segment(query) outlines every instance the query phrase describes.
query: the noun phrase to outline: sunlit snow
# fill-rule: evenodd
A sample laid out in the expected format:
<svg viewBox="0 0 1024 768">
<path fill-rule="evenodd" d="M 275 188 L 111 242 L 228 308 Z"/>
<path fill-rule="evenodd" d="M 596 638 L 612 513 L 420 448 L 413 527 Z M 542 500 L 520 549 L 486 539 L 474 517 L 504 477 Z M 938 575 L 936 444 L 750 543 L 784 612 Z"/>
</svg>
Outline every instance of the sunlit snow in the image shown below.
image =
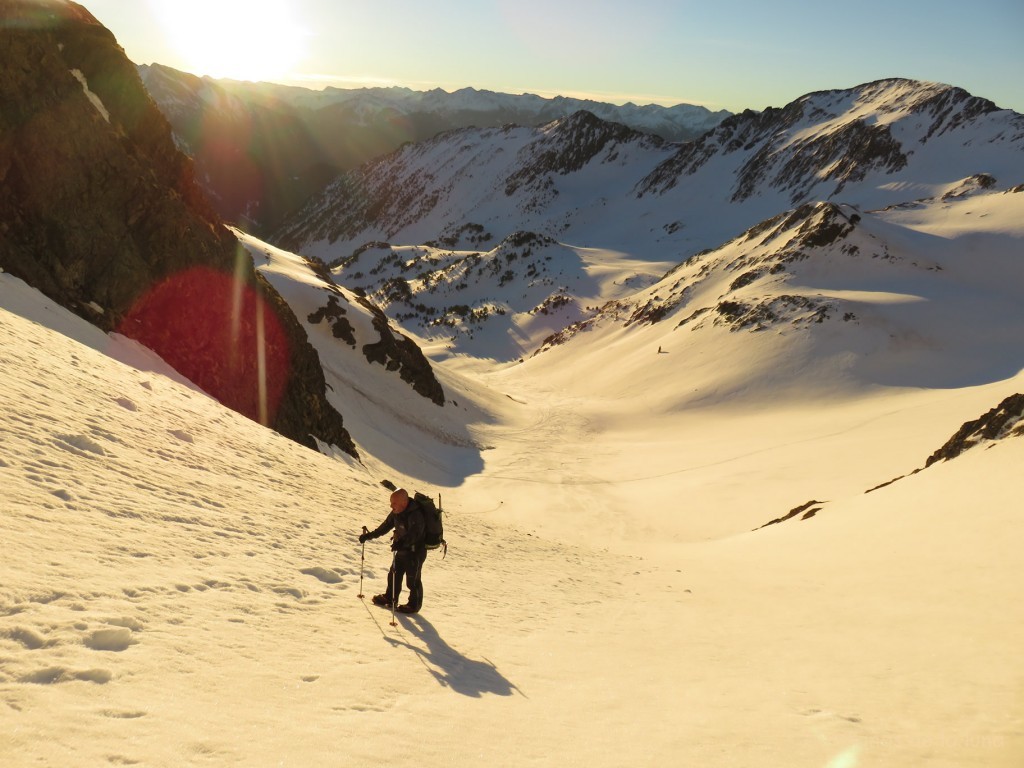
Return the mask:
<svg viewBox="0 0 1024 768">
<path fill-rule="evenodd" d="M 1017 766 L 1024 755 L 1022 586 L 1019 471 L 1024 441 L 1006 438 L 867 494 L 865 490 L 913 471 L 962 424 L 1024 386 L 1024 375 L 993 376 L 959 388 L 881 386 L 847 372 L 815 379 L 799 347 L 715 329 L 683 335 L 657 325 L 571 344 L 511 367 L 460 357 L 436 365 L 451 403 L 439 410 L 310 325 L 333 394 L 364 459 L 316 454 L 225 409 L 129 341 L 103 335 L 9 275 L 0 275 L 0 477 L 4 490 L 0 586 L 0 760 L 4 765 L 388 765 Z M 357 595 L 382 592 L 390 556 L 383 541 L 367 543 L 364 562 L 356 535 L 387 513 L 384 477 L 444 499 L 449 555 L 427 559 L 423 613 L 396 619 Z M 303 260 L 246 238 L 259 266 L 304 318 L 321 290 Z M 758 528 L 812 498 L 821 502 L 813 518 Z M 935 209 L 897 214 L 919 228 L 943 229 Z M 1005 237 L 1020 238 L 1020 225 L 993 206 L 990 215 Z M 927 315 L 953 337 L 964 318 Z M 998 372 L 998 360 L 985 358 L 974 370 Z M 882 307 L 897 300 L 889 289 L 873 297 Z M 970 321 L 999 328 L 998 314 Z"/>
</svg>

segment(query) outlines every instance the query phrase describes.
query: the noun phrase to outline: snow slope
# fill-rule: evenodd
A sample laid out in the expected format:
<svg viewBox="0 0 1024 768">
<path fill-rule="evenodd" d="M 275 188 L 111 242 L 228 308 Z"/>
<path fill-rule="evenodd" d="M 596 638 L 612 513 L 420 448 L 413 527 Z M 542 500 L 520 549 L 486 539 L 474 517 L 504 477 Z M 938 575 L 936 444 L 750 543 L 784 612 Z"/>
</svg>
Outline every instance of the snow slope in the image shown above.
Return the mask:
<svg viewBox="0 0 1024 768">
<path fill-rule="evenodd" d="M 557 765 L 1018 766 L 1024 758 L 1024 688 L 1019 470 L 1024 440 L 1008 436 L 867 494 L 863 491 L 914 470 L 962 424 L 1024 386 L 1024 374 L 957 388 L 855 386 L 826 396 L 811 386 L 807 398 L 718 400 L 665 409 L 683 383 L 679 374 L 658 376 L 612 347 L 606 352 L 638 377 L 630 396 L 565 385 L 560 372 L 585 385 L 609 359 L 571 357 L 575 343 L 505 369 L 458 359 L 438 365 L 448 398 L 443 425 L 473 439 L 457 448 L 432 438 L 424 415 L 437 407 L 404 387 L 373 397 L 387 381 L 361 367 L 358 398 L 341 390 L 347 352 L 314 339 L 366 464 L 313 453 L 218 405 L 123 339 L 105 336 L 7 275 L 0 274 L 0 482 L 3 488 L 0 576 L 0 763 L 7 765 Z M 382 542 L 369 543 L 361 564 L 357 531 L 384 518 L 386 497 L 376 482 L 384 476 L 443 497 L 451 550 L 427 561 L 423 614 L 397 619 L 357 597 L 382 591 L 389 556 Z M 760 337 L 732 333 L 732 348 L 709 335 L 724 370 L 755 363 Z M 261 267 L 271 280 L 310 285 L 301 261 L 267 248 Z M 751 530 L 812 498 L 826 502 L 814 517 Z"/>
<path fill-rule="evenodd" d="M 689 401 L 732 400 L 742 391 L 778 397 L 789 387 L 801 399 L 810 391 L 858 390 L 867 385 L 942 388 L 989 382 L 1011 376 L 1024 367 L 1024 303 L 1019 292 L 1024 279 L 1024 193 L 1017 191 L 978 191 L 962 197 L 933 199 L 885 211 L 865 212 L 828 203 L 804 206 L 760 224 L 720 247 L 689 259 L 649 287 L 608 303 L 598 312 L 552 339 L 541 356 L 555 359 L 537 364 L 552 368 L 561 364 L 560 344 L 574 347 L 566 354 L 577 366 L 582 352 L 594 358 L 596 370 L 583 384 L 590 392 L 625 393 L 634 388 L 636 372 L 646 365 L 601 366 L 612 344 L 639 356 L 659 348 L 676 356 L 657 363 L 685 374 L 694 397 L 677 390 L 670 401 L 678 406 Z M 741 363 L 730 375 L 722 365 L 731 358 Z M 717 345 L 708 345 L 708 336 L 718 336 Z M 723 348 L 747 353 L 729 356 Z"/>
</svg>

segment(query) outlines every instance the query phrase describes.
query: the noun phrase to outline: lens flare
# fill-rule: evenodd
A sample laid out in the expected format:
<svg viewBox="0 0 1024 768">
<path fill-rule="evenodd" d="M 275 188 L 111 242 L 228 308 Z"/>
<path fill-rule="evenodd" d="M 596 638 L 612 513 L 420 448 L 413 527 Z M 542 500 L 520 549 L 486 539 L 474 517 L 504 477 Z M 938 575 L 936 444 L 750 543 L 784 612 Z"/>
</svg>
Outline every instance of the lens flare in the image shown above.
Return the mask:
<svg viewBox="0 0 1024 768">
<path fill-rule="evenodd" d="M 195 267 L 163 280 L 138 299 L 116 330 L 155 351 L 171 366 L 221 403 L 264 425 L 273 425 L 281 400 L 287 388 L 290 372 L 290 346 L 285 332 L 276 314 L 252 284 L 245 280 L 240 271 L 230 275 L 205 267 Z"/>
</svg>

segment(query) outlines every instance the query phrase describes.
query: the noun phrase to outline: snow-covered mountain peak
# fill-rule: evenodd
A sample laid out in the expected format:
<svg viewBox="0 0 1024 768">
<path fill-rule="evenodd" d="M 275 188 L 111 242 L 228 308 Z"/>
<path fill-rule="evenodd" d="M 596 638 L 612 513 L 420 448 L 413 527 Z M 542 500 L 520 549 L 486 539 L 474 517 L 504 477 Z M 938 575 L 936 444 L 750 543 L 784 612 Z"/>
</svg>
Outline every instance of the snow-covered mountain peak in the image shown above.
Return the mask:
<svg viewBox="0 0 1024 768">
<path fill-rule="evenodd" d="M 792 205 L 813 197 L 820 199 L 843 195 L 848 185 L 875 177 L 894 176 L 912 164 L 914 175 L 930 179 L 954 173 L 960 177 L 991 169 L 977 165 L 986 161 L 981 145 L 999 146 L 1002 158 L 1011 159 L 1024 148 L 1024 118 L 951 86 L 897 79 L 879 81 L 852 89 L 811 93 L 782 108 L 733 116 L 695 143 L 686 145 L 641 183 L 640 194 L 663 194 L 714 161 L 733 154 L 741 160 L 732 164 L 737 180 L 730 193 L 732 202 L 742 202 L 772 190 L 786 192 Z M 1011 166 L 1015 176 L 1022 172 L 1019 162 Z M 853 199 L 871 205 L 860 194 Z"/>
<path fill-rule="evenodd" d="M 490 245 L 517 230 L 544 233 L 563 242 L 626 251 L 652 260 L 681 259 L 731 239 L 738 233 L 785 210 L 815 201 L 834 200 L 869 210 L 940 197 L 970 178 L 985 179 L 990 188 L 1007 188 L 1024 180 L 1024 118 L 947 86 L 892 79 L 851 89 L 810 94 L 785 107 L 731 117 L 699 140 L 681 145 L 663 142 L 583 111 L 536 128 L 463 129 L 402 150 L 342 176 L 327 192 L 289 220 L 274 238 L 289 248 L 306 250 L 328 261 L 346 257 L 363 243 L 375 240 L 407 244 L 439 242 L 468 227 L 493 235 Z M 480 241 L 450 244 L 454 247 L 484 246 Z"/>
</svg>

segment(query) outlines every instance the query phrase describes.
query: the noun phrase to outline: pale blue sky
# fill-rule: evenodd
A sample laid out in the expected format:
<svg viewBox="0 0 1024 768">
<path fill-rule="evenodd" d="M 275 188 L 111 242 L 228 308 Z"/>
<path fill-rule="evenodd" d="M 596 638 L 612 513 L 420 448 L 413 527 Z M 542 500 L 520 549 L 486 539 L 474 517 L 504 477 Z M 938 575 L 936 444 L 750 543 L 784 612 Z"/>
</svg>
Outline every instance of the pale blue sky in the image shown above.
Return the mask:
<svg viewBox="0 0 1024 768">
<path fill-rule="evenodd" d="M 160 63 L 199 74 L 319 86 L 403 85 L 420 90 L 440 87 L 449 91 L 468 86 L 504 92 L 583 96 L 616 103 L 689 103 L 733 111 L 781 106 L 810 91 L 849 87 L 890 76 L 950 83 L 1024 114 L 1024 0 L 864 0 L 848 4 L 791 0 L 430 0 L 82 0 L 117 37 L 131 59 L 138 63 Z"/>
</svg>

